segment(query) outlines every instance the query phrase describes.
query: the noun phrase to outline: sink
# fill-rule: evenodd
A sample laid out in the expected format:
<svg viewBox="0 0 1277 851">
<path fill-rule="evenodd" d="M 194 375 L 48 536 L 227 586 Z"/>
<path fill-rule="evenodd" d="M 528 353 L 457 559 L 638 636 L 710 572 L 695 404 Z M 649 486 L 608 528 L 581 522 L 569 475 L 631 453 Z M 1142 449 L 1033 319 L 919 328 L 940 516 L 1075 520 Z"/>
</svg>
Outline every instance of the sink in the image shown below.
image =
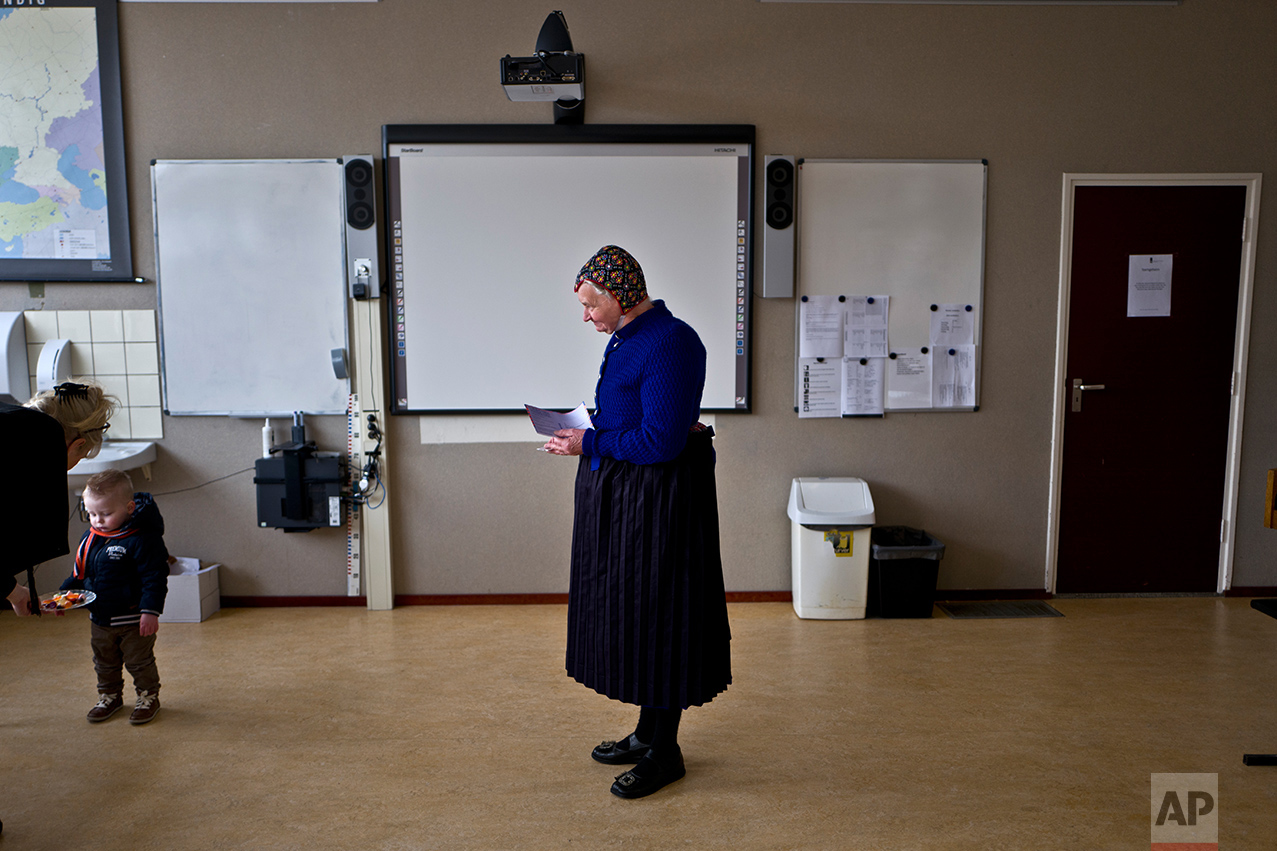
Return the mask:
<svg viewBox="0 0 1277 851">
<path fill-rule="evenodd" d="M 82 488 L 89 476 L 110 469 L 130 470 L 142 468 L 145 479 L 150 480 L 150 465 L 156 458 L 156 443 L 148 441 L 105 441 L 96 457 L 82 459 L 68 474 L 68 483 L 73 488 Z"/>
</svg>

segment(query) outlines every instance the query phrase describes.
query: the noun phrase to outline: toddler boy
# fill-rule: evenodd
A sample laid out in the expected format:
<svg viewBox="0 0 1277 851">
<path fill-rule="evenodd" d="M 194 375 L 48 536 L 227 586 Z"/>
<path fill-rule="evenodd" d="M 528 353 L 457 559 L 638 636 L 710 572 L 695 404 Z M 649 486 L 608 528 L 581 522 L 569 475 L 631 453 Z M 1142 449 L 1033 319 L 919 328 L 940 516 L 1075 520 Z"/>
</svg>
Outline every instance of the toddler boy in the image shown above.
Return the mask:
<svg viewBox="0 0 1277 851">
<path fill-rule="evenodd" d="M 163 519 L 150 493 L 134 492 L 130 477 L 121 470 L 108 470 L 89 477 L 82 498 L 91 522 L 76 552 L 74 574 L 62 584 L 62 590 L 83 589 L 95 592 L 97 598 L 90 604 L 91 640 L 99 701 L 87 714 L 89 722 L 104 722 L 123 706 L 123 667 L 129 669 L 138 698 L 129 720 L 133 725 L 151 722 L 160 708 L 158 694 L 160 683 L 153 649 L 167 591 L 168 553 L 162 537 L 164 529 Z"/>
</svg>

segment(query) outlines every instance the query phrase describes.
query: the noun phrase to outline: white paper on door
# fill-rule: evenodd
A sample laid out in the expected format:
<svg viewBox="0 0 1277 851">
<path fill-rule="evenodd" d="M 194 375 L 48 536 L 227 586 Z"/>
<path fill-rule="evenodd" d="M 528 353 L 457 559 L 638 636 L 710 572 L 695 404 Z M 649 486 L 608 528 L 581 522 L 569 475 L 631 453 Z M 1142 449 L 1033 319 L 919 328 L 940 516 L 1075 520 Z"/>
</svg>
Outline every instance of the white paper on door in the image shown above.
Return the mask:
<svg viewBox="0 0 1277 851">
<path fill-rule="evenodd" d="M 1127 317 L 1171 316 L 1171 291 L 1173 254 L 1156 255 L 1129 255 Z"/>
</svg>

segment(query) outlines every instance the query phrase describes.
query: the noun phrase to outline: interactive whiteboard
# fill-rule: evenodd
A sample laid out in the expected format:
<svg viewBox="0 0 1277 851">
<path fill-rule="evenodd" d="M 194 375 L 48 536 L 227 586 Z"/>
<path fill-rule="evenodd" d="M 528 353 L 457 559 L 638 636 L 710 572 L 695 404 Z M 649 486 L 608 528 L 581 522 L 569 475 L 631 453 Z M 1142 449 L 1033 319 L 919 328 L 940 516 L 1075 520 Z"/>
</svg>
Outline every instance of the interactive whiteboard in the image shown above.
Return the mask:
<svg viewBox="0 0 1277 851">
<path fill-rule="evenodd" d="M 695 329 L 707 349 L 707 374 L 702 406 L 706 410 L 748 410 L 752 225 L 752 126 L 491 126 L 397 125 L 384 127 L 390 269 L 391 375 L 394 413 L 522 411 L 525 404 L 567 410 L 592 401 L 606 338 L 584 322 L 572 285 L 582 264 L 605 244 L 621 245 L 642 265 L 650 294 Z"/>
</svg>

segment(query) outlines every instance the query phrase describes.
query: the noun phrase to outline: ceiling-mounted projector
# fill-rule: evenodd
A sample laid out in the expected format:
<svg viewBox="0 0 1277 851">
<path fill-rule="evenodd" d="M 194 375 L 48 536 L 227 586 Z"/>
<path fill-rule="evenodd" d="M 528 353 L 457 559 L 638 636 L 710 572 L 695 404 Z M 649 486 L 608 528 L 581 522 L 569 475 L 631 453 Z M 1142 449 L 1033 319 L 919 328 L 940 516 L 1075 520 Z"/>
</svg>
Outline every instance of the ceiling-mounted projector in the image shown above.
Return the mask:
<svg viewBox="0 0 1277 851">
<path fill-rule="evenodd" d="M 583 123 L 584 75 L 584 55 L 574 52 L 563 13 L 555 10 L 547 17 L 538 36 L 534 56 L 516 57 L 507 55 L 500 60 L 501 82 L 508 98 L 516 102 L 539 101 L 554 102 L 555 124 Z"/>
<path fill-rule="evenodd" d="M 583 69 L 583 56 L 573 53 L 555 53 L 541 52 L 532 57 L 517 57 L 507 56 L 501 59 L 501 71 L 503 86 L 510 101 L 556 101 L 562 99 L 582 100 L 584 96 Z"/>
</svg>

